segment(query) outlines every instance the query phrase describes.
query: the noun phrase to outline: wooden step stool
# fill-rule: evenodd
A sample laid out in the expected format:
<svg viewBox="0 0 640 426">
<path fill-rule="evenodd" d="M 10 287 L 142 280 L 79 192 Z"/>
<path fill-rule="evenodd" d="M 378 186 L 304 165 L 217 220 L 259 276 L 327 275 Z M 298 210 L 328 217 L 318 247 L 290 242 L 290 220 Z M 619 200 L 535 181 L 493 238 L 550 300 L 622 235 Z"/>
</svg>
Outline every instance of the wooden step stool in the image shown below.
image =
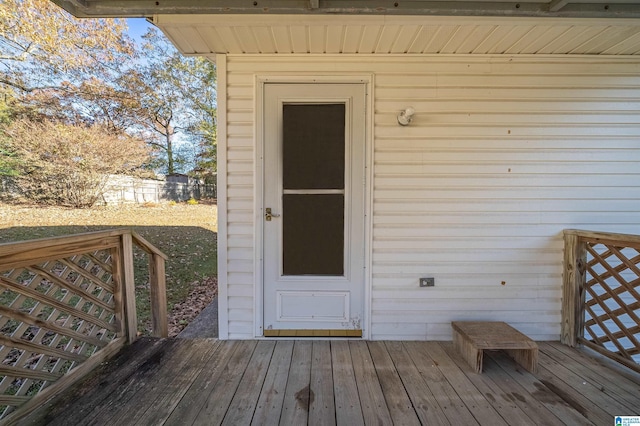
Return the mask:
<svg viewBox="0 0 640 426">
<path fill-rule="evenodd" d="M 483 357 L 483 350 L 504 350 L 519 364 L 530 372 L 535 373 L 538 359 L 538 345 L 528 337 L 507 324 L 503 322 L 452 322 L 454 346 L 476 373 L 482 373 Z"/>
</svg>

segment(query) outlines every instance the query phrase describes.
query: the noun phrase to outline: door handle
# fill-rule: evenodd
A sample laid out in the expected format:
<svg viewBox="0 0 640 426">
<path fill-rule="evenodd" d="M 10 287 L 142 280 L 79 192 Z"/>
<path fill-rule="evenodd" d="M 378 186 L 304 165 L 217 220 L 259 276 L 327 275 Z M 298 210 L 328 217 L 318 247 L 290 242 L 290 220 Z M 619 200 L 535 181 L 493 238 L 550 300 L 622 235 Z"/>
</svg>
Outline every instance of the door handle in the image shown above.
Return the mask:
<svg viewBox="0 0 640 426">
<path fill-rule="evenodd" d="M 265 211 L 265 219 L 266 221 L 270 221 L 275 217 L 280 217 L 280 214 L 278 214 L 272 213 L 272 209 L 270 208 L 266 208 Z"/>
</svg>

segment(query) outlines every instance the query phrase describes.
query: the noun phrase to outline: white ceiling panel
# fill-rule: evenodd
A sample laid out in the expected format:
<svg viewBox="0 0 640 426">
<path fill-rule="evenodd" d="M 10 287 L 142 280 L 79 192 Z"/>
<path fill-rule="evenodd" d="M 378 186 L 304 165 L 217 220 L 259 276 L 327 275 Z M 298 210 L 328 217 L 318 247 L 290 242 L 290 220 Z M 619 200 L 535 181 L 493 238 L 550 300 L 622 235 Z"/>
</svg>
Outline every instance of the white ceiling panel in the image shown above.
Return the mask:
<svg viewBox="0 0 640 426">
<path fill-rule="evenodd" d="M 360 44 L 359 49 L 354 53 L 374 53 L 378 43 L 379 35 L 382 29 L 382 26 L 376 25 L 365 25 L 364 27 L 362 36 L 360 40 Z"/>
<path fill-rule="evenodd" d="M 290 34 L 289 37 L 291 39 L 293 47 L 293 53 L 301 54 L 304 53 L 311 53 L 310 45 L 309 41 L 308 32 L 309 26 L 297 25 L 293 25 L 289 27 Z M 324 53 L 319 51 L 313 53 Z"/>
<path fill-rule="evenodd" d="M 360 43 L 363 33 L 363 26 L 359 25 L 354 25 L 350 26 L 344 26 L 344 30 L 342 34 L 343 39 L 342 44 L 342 53 L 349 54 L 353 54 L 359 52 Z"/>
<path fill-rule="evenodd" d="M 291 32 L 288 26 L 275 26 L 271 28 L 271 35 L 273 39 L 275 46 L 275 53 L 293 53 L 293 45 L 291 39 Z"/>
<path fill-rule="evenodd" d="M 158 15 L 154 22 L 166 33 L 182 52 L 189 54 L 292 54 L 390 54 L 547 54 L 634 55 L 640 53 L 640 19 L 596 19 L 518 18 L 448 17 L 301 16 L 195 15 Z"/>
<path fill-rule="evenodd" d="M 343 49 L 343 45 L 345 38 L 344 30 L 345 31 L 344 26 L 337 26 L 331 25 L 327 27 L 326 33 L 327 37 L 326 48 L 326 53 L 334 54 L 337 53 L 341 53 Z"/>
<path fill-rule="evenodd" d="M 276 45 L 276 41 L 270 28 L 265 26 L 261 26 L 257 27 L 253 27 L 252 30 L 255 38 L 258 45 L 258 50 L 263 53 L 277 53 Z"/>
</svg>

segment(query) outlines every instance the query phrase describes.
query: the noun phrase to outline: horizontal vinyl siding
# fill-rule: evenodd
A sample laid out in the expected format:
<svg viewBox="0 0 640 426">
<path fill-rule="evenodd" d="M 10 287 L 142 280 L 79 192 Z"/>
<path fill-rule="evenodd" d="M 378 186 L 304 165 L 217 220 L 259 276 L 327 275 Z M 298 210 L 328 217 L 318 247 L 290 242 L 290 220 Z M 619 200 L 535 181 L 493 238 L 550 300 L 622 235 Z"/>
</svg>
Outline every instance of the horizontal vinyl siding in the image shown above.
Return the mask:
<svg viewBox="0 0 640 426">
<path fill-rule="evenodd" d="M 449 339 L 452 320 L 504 320 L 536 339 L 557 339 L 559 334 L 562 262 L 562 228 L 602 229 L 625 232 L 638 232 L 640 153 L 640 81 L 635 63 L 625 66 L 588 60 L 536 62 L 516 58 L 512 61 L 492 61 L 491 70 L 459 70 L 429 72 L 430 64 L 424 64 L 424 74 L 391 72 L 376 73 L 375 110 L 373 287 L 372 326 L 373 338 Z M 395 123 L 395 113 L 411 104 L 417 110 L 413 125 L 403 129 Z M 419 276 L 435 276 L 436 288 L 416 289 Z"/>
<path fill-rule="evenodd" d="M 230 337 L 252 336 L 254 280 L 253 210 L 253 159 L 254 75 L 374 75 L 372 256 L 371 281 L 371 335 L 373 339 L 449 340 L 451 320 L 504 320 L 536 339 L 559 338 L 562 261 L 562 229 L 577 228 L 640 234 L 640 60 L 627 58 L 555 57 L 410 57 L 228 56 L 228 115 L 229 323 Z M 410 105 L 417 111 L 413 123 L 407 127 L 397 125 L 396 114 Z M 418 278 L 435 276 L 435 288 L 418 288 Z"/>
<path fill-rule="evenodd" d="M 230 339 L 246 339 L 256 337 L 253 331 L 254 317 L 254 229 L 254 171 L 255 167 L 254 136 L 254 112 L 253 77 L 246 73 L 243 84 L 236 84 L 237 79 L 231 71 L 227 74 L 227 188 L 228 198 L 227 203 L 228 231 L 227 244 L 228 272 L 227 276 L 228 292 L 228 326 Z"/>
</svg>

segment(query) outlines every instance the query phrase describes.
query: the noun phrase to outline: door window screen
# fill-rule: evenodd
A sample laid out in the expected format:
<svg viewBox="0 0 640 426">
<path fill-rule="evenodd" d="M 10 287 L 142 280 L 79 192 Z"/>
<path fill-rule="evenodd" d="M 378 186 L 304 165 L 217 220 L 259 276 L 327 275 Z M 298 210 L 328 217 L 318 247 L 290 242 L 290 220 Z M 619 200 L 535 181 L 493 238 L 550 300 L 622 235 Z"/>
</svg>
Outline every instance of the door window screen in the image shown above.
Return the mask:
<svg viewBox="0 0 640 426">
<path fill-rule="evenodd" d="M 283 275 L 311 275 L 344 276 L 345 136 L 345 104 L 288 104 L 283 107 Z"/>
</svg>

